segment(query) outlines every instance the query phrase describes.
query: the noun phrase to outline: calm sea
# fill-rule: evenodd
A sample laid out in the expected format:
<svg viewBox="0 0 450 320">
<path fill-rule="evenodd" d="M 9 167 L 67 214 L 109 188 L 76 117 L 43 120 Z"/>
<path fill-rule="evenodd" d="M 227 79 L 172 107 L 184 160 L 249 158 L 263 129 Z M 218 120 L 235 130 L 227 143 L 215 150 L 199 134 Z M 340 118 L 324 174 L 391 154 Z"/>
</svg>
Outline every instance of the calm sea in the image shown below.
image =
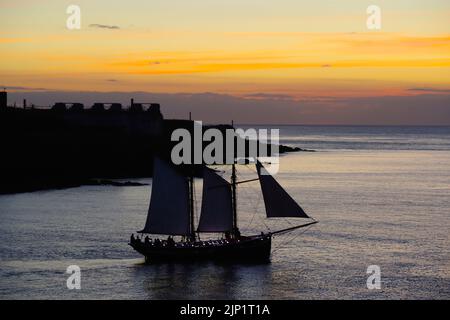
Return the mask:
<svg viewBox="0 0 450 320">
<path fill-rule="evenodd" d="M 366 299 L 450 299 L 450 127 L 374 127 L 280 126 L 281 143 L 317 150 L 313 153 L 294 153 L 282 157 L 278 179 L 308 213 L 321 222 L 307 230 L 301 230 L 274 239 L 271 263 L 266 265 L 223 265 L 214 263 L 145 265 L 142 258 L 127 245 L 130 234 L 144 225 L 151 186 L 130 187 L 94 186 L 0 196 L 0 299 Z M 293 221 L 272 222 L 265 219 L 257 184 L 243 184 L 239 191 L 239 222 L 244 234 L 282 228 Z M 81 267 L 81 290 L 68 290 L 66 286 L 66 267 L 76 264 Z M 367 267 L 378 264 L 381 271 L 381 290 L 367 290 Z M 255 170 L 244 166 L 240 172 L 241 178 L 253 176 Z M 201 191 L 201 182 L 197 180 L 197 190 Z M 150 178 L 139 180 L 150 183 Z"/>
</svg>

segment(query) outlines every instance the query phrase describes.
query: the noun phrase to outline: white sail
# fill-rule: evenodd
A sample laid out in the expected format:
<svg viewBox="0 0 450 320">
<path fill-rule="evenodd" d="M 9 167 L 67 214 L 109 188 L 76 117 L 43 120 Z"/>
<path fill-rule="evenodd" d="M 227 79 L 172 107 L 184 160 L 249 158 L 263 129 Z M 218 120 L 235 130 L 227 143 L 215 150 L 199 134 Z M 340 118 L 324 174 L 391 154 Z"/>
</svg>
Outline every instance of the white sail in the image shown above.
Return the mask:
<svg viewBox="0 0 450 320">
<path fill-rule="evenodd" d="M 154 165 L 152 188 L 150 204 L 146 223 L 144 229 L 139 232 L 156 234 L 179 235 L 190 235 L 189 183 L 187 178 L 178 173 L 175 169 L 165 162 L 158 158 L 155 158 Z"/>
<path fill-rule="evenodd" d="M 223 232 L 232 230 L 233 221 L 232 202 L 231 187 L 229 183 L 219 175 L 212 170 L 207 168 L 203 169 L 203 191 L 201 213 L 198 229 L 199 232 Z"/>
<path fill-rule="evenodd" d="M 259 178 L 265 204 L 267 217 L 289 217 L 310 218 L 304 211 L 296 202 L 281 186 L 265 169 L 259 161 L 257 161 L 256 166 Z"/>
</svg>

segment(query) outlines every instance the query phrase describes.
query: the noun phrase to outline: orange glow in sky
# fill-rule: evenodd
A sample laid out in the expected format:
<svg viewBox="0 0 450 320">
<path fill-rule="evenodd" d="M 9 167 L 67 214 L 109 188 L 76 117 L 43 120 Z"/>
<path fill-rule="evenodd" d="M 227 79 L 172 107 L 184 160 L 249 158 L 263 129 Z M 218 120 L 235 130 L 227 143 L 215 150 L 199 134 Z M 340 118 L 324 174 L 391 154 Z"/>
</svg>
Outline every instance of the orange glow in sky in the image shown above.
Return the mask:
<svg viewBox="0 0 450 320">
<path fill-rule="evenodd" d="M 354 0 L 342 2 L 323 0 L 314 2 L 288 0 L 270 1 L 215 1 L 195 0 L 187 2 L 178 0 L 160 1 L 135 0 L 120 4 L 106 1 L 78 1 L 81 11 L 81 30 L 66 29 L 66 1 L 21 1 L 0 4 L 0 73 L 3 86 L 81 91 L 142 91 L 166 93 L 185 92 L 211 92 L 241 95 L 257 92 L 288 94 L 294 97 L 333 96 L 413 95 L 418 93 L 408 89 L 418 87 L 434 88 L 436 93 L 450 89 L 450 3 L 446 1 L 378 1 L 382 11 L 382 30 L 368 30 L 366 24 L 368 3 Z"/>
</svg>

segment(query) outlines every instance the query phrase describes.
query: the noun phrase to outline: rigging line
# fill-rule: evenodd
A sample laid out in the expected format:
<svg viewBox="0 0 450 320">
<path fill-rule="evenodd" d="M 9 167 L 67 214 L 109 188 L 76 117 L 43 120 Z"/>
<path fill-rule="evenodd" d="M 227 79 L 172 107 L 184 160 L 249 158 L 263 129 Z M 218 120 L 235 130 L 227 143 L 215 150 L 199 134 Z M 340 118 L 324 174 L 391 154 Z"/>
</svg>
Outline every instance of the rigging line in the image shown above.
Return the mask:
<svg viewBox="0 0 450 320">
<path fill-rule="evenodd" d="M 236 184 L 242 184 L 252 182 L 257 181 L 260 179 L 258 178 L 254 178 L 256 179 L 252 179 L 244 180 L 236 182 Z"/>
<path fill-rule="evenodd" d="M 282 245 L 285 245 L 290 243 L 294 240 L 299 236 L 306 232 L 308 230 L 312 227 L 312 225 L 307 227 L 300 232 L 289 240 L 281 243 L 273 250 L 272 249 L 272 254 L 280 250 Z"/>
<path fill-rule="evenodd" d="M 275 228 L 276 229 L 284 228 L 285 227 L 284 224 L 285 223 L 290 226 L 296 226 L 291 222 L 290 222 L 288 218 L 284 217 L 283 219 L 273 219 L 270 221 L 274 221 L 273 225 Z"/>
<path fill-rule="evenodd" d="M 290 219 L 285 218 L 284 221 L 287 222 L 288 225 L 293 226 L 295 225 L 290 221 L 288 220 Z"/>
<path fill-rule="evenodd" d="M 246 229 L 249 229 L 252 223 L 257 212 L 255 210 L 254 212 L 251 219 L 249 223 L 247 224 Z"/>
<path fill-rule="evenodd" d="M 256 200 L 255 206 L 253 212 L 254 210 L 254 212 L 250 221 L 247 226 L 247 229 L 249 229 L 252 224 L 253 221 L 255 217 L 258 212 L 259 207 L 260 203 L 259 202 L 259 198 L 257 202 Z"/>
<path fill-rule="evenodd" d="M 272 221 L 271 225 L 273 226 L 273 229 L 278 230 L 284 228 L 284 227 L 283 223 L 285 219 L 269 219 L 269 221 Z"/>
<path fill-rule="evenodd" d="M 240 187 L 240 194 L 242 198 L 248 199 L 245 204 L 246 204 L 245 209 L 244 209 L 247 213 L 247 210 L 246 210 L 249 204 L 251 204 L 251 197 L 249 197 L 248 189 L 246 187 L 242 187 L 241 189 Z M 246 228 L 248 229 L 250 225 L 253 220 L 255 213 L 254 211 L 250 222 L 246 224 Z M 242 204 L 241 205 L 242 207 Z"/>
<path fill-rule="evenodd" d="M 268 231 L 271 232 L 271 230 L 269 226 L 263 221 L 265 220 L 262 220 L 262 222 Z"/>
<path fill-rule="evenodd" d="M 254 218 L 258 212 L 259 209 L 261 205 L 262 192 L 255 192 L 258 194 L 258 198 L 256 200 L 254 207 L 254 213 L 248 226 L 249 228 L 252 222 L 253 222 Z M 245 164 L 246 169 L 252 173 L 256 173 L 257 175 L 257 171 L 255 170 L 254 163 L 250 164 Z M 267 230 L 270 232 L 271 232 L 271 230 L 266 223 L 265 223 L 263 219 L 262 222 Z M 258 177 L 257 179 L 253 179 L 245 180 L 244 182 L 256 181 L 260 179 Z M 250 188 L 250 187 L 251 186 L 247 187 Z"/>
<path fill-rule="evenodd" d="M 262 193 L 260 192 L 258 192 L 258 197 L 255 203 L 254 211 L 255 213 L 254 217 L 257 214 L 261 206 L 262 200 L 261 202 L 262 197 Z M 269 232 L 271 232 L 270 228 L 264 223 L 264 219 L 262 219 L 264 225 Z M 253 222 L 253 218 L 252 216 L 252 220 Z"/>
<path fill-rule="evenodd" d="M 252 163 L 251 167 L 250 164 L 246 164 L 245 166 L 253 173 L 256 173 L 257 175 L 257 170 L 255 170 L 255 166 L 254 168 L 255 163 Z"/>
<path fill-rule="evenodd" d="M 308 230 L 309 228 L 308 226 L 308 228 L 303 230 L 299 233 L 293 236 L 290 240 L 285 240 L 287 241 L 282 242 L 276 247 L 272 250 L 272 254 L 276 253 L 278 251 L 293 241 L 298 237 Z"/>
<path fill-rule="evenodd" d="M 240 189 L 242 190 L 245 197 L 246 198 L 251 200 L 248 204 L 252 206 L 253 206 L 253 213 L 250 221 L 245 228 L 250 229 L 251 226 L 255 218 L 258 213 L 258 211 L 260 204 L 261 193 L 257 193 L 258 195 L 258 199 L 254 199 L 251 197 L 255 194 L 254 192 L 254 188 L 250 186 L 244 186 L 244 187 Z"/>
</svg>

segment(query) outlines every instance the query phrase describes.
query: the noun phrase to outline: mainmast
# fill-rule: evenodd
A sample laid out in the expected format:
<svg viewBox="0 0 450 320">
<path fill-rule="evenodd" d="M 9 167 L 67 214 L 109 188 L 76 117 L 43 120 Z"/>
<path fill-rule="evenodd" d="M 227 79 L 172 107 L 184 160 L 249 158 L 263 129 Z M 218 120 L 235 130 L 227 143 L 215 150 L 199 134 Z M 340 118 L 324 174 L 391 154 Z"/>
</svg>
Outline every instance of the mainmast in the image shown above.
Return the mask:
<svg viewBox="0 0 450 320">
<path fill-rule="evenodd" d="M 232 199 L 233 221 L 233 228 L 232 233 L 234 237 L 239 237 L 239 231 L 237 223 L 237 198 L 236 187 L 237 183 L 236 170 L 235 161 L 236 163 L 236 154 L 233 155 L 232 172 L 231 179 L 232 195 Z M 234 131 L 234 122 L 232 119 L 231 125 Z M 232 138 L 236 141 L 236 136 Z M 235 152 L 235 150 L 232 151 Z"/>
<path fill-rule="evenodd" d="M 232 167 L 231 183 L 232 191 L 232 199 L 233 219 L 233 234 L 236 238 L 237 235 L 238 237 L 239 231 L 237 223 L 237 204 L 236 185 L 237 185 L 236 181 L 236 179 L 237 181 L 235 164 L 233 162 Z"/>
<path fill-rule="evenodd" d="M 188 179 L 189 179 L 189 209 L 190 229 L 190 237 L 192 241 L 195 241 L 195 236 L 194 217 L 194 183 L 193 174 L 191 174 Z"/>
<path fill-rule="evenodd" d="M 190 229 L 190 237 L 191 241 L 195 241 L 196 237 L 195 236 L 194 215 L 194 178 L 193 180 L 194 173 L 194 169 L 195 168 L 191 167 L 189 179 L 189 209 Z M 190 111 L 189 114 L 189 121 L 192 121 L 192 115 Z"/>
</svg>

